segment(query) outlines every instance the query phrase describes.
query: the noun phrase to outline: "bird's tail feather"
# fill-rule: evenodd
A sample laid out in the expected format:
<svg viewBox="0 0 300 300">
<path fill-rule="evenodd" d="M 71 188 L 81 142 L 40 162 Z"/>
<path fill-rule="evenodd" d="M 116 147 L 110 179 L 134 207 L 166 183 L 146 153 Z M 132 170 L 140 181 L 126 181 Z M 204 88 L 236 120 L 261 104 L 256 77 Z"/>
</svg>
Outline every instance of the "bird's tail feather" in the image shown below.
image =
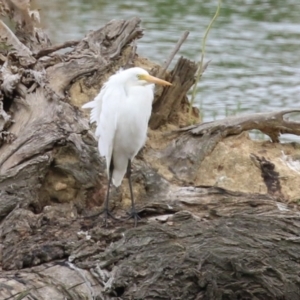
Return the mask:
<svg viewBox="0 0 300 300">
<path fill-rule="evenodd" d="M 119 187 L 121 184 L 127 169 L 128 160 L 127 157 L 118 153 L 114 153 L 113 160 L 113 167 L 112 179 L 114 186 Z"/>
<path fill-rule="evenodd" d="M 82 108 L 86 109 L 87 108 L 94 108 L 96 106 L 96 102 L 94 100 L 89 102 L 88 102 L 83 105 Z"/>
<path fill-rule="evenodd" d="M 96 101 L 97 97 L 95 100 L 88 102 L 81 107 L 84 109 L 92 109 L 90 113 L 90 122 L 91 124 L 95 122 L 96 122 L 97 124 L 100 113 L 99 108 L 98 106 L 97 108 L 97 104 L 99 106 L 98 102 Z"/>
<path fill-rule="evenodd" d="M 124 170 L 115 170 L 114 169 L 112 178 L 113 184 L 116 188 L 117 187 L 121 185 L 123 179 L 126 172 L 126 168 L 122 169 Z"/>
</svg>

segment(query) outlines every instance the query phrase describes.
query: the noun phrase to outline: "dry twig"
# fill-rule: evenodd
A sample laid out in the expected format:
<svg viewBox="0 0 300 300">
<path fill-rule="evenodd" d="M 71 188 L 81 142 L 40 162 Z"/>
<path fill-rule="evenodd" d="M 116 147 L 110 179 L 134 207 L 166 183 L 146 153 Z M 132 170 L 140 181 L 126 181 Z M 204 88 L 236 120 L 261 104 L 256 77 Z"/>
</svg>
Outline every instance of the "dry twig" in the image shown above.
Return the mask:
<svg viewBox="0 0 300 300">
<path fill-rule="evenodd" d="M 171 63 L 173 59 L 177 53 L 180 49 L 182 45 L 187 38 L 189 34 L 189 31 L 185 31 L 182 35 L 181 37 L 176 44 L 174 48 L 169 57 L 165 63 L 162 69 L 158 75 L 158 77 L 162 77 L 165 72 Z"/>
</svg>

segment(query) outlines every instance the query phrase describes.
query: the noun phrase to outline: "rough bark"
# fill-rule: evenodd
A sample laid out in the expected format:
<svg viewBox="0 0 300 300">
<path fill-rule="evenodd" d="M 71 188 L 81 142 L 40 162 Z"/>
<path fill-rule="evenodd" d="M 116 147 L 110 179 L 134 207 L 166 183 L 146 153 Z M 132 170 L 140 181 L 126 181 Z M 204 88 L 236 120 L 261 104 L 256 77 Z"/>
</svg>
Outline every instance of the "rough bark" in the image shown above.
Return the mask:
<svg viewBox="0 0 300 300">
<path fill-rule="evenodd" d="M 262 171 L 267 189 L 265 193 L 243 193 L 217 187 L 195 185 L 200 167 L 217 145 L 229 135 L 233 135 L 255 128 L 269 134 L 275 142 L 279 133 L 299 133 L 299 123 L 284 120 L 283 116 L 291 111 L 229 119 L 180 129 L 175 139 L 165 135 L 164 131 L 181 122 L 181 115 L 186 116 L 186 93 L 193 83 L 196 65 L 181 57 L 173 71 L 163 76 L 174 83 L 173 89 L 157 90 L 151 123 L 150 140 L 135 162 L 133 175 L 134 191 L 142 220 L 136 229 L 130 221 L 110 222 L 108 228 L 102 227 L 102 217 L 98 215 L 106 192 L 105 164 L 99 157 L 96 143 L 86 117 L 77 107 L 94 96 L 107 77 L 121 66 L 136 65 L 146 68 L 153 74 L 162 74 L 162 68 L 138 56 L 129 42 L 142 36 L 138 17 L 125 21 L 112 21 L 79 41 L 68 41 L 62 45 L 51 45 L 48 38 L 36 25 L 38 15 L 29 11 L 29 1 L 1 1 L 1 13 L 6 12 L 16 23 L 15 34 L 5 28 L 7 49 L 1 55 L 0 98 L 0 263 L 2 270 L 0 276 L 0 299 L 245 299 L 300 299 L 300 282 L 298 277 L 300 220 L 298 205 L 283 203 L 283 195 L 277 192 L 283 183 L 272 162 L 254 153 L 250 158 Z M 128 188 L 124 179 L 123 187 L 112 191 L 111 208 L 119 219 L 124 218 L 130 203 Z M 74 47 L 72 51 L 59 56 L 55 51 L 68 46 Z"/>
<path fill-rule="evenodd" d="M 170 80 L 174 86 L 165 89 L 159 100 L 154 102 L 152 116 L 149 124 L 152 129 L 156 129 L 160 126 L 165 124 L 175 119 L 175 120 L 179 118 L 177 114 L 182 111 L 181 105 L 186 102 L 184 100 L 188 91 L 194 83 L 194 79 L 197 69 L 197 65 L 189 60 L 181 57 L 178 61 L 174 69 L 171 73 Z"/>
<path fill-rule="evenodd" d="M 36 266 L 31 268 L 17 271 L 4 271 L 0 279 L 3 299 L 23 295 L 44 299 L 82 299 L 82 294 L 87 299 L 291 299 L 300 298 L 298 274 L 299 262 L 299 219 L 298 212 L 284 204 L 275 201 L 269 196 L 234 193 L 218 188 L 201 188 L 165 186 L 163 195 L 155 201 L 149 196 L 149 201 L 141 211 L 143 218 L 141 225 L 134 229 L 131 224 L 125 223 L 120 226 L 116 224 L 108 229 L 97 226 L 98 223 L 90 218 L 85 221 L 77 216 L 73 206 L 65 205 L 59 207 L 49 206 L 41 214 L 35 215 L 27 210 L 18 209 L 6 219 L 4 228 L 15 228 L 5 232 L 3 258 L 8 265 L 4 267 L 13 269 Z M 6 248 L 13 235 L 23 236 L 17 247 Z M 19 223 L 13 226 L 14 214 L 18 216 Z"/>
</svg>

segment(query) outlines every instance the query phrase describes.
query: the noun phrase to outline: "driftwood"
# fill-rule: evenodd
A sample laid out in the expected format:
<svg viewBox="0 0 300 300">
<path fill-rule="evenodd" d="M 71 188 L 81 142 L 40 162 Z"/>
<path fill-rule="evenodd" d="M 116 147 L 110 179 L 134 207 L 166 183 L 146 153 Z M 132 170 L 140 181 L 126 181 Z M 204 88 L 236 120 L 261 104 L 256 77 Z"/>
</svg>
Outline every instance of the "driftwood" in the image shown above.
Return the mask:
<svg viewBox="0 0 300 300">
<path fill-rule="evenodd" d="M 288 133 L 298 135 L 300 135 L 300 123 L 284 118 L 286 115 L 300 111 L 296 109 L 284 109 L 286 110 L 268 113 L 258 113 L 241 116 L 230 117 L 225 119 L 193 125 L 178 129 L 166 134 L 167 137 L 171 134 L 182 133 L 181 135 L 162 151 L 161 157 L 168 166 L 177 177 L 188 182 L 194 179 L 199 168 L 204 158 L 210 154 L 219 142 L 228 136 L 237 135 L 245 131 L 256 129 L 268 135 L 273 142 L 279 142 L 279 138 L 280 134 Z"/>
<path fill-rule="evenodd" d="M 300 285 L 298 277 L 300 221 L 298 206 L 292 203 L 286 204 L 273 179 L 265 193 L 245 193 L 212 186 L 196 186 L 195 182 L 200 166 L 226 136 L 233 135 L 255 128 L 267 133 L 276 143 L 279 132 L 299 134 L 299 123 L 284 120 L 282 116 L 290 111 L 240 117 L 178 129 L 172 136 L 165 134 L 187 118 L 188 106 L 185 94 L 194 82 L 196 64 L 184 58 L 180 58 L 173 71 L 169 72 L 138 56 L 130 43 L 143 35 L 139 18 L 123 21 L 112 21 L 78 41 L 68 41 L 61 45 L 52 45 L 43 31 L 37 28 L 38 14 L 30 11 L 27 1 L 0 1 L 2 13 L 7 13 L 16 23 L 15 33 L 4 27 L 6 49 L 0 54 L 0 243 L 0 299 L 250 299 L 300 299 Z M 106 190 L 105 163 L 99 157 L 96 143 L 85 114 L 78 109 L 81 104 L 94 96 L 107 77 L 119 68 L 138 65 L 173 82 L 174 87 L 156 91 L 148 143 L 134 163 L 133 182 L 141 219 L 136 229 L 131 222 L 110 222 L 108 228 L 103 228 L 101 218 L 97 214 L 101 208 Z M 123 217 L 130 203 L 125 179 L 122 188 L 113 191 L 111 203 L 115 216 Z M 258 155 L 252 155 L 249 159 L 264 172 L 265 185 L 274 177 L 280 185 L 280 179 L 273 165 Z M 56 54 L 57 49 L 72 46 L 72 50 L 64 54 Z"/>
<path fill-rule="evenodd" d="M 299 213 L 267 196 L 232 193 L 216 188 L 189 188 L 167 187 L 165 196 L 155 202 L 149 203 L 143 208 L 142 213 L 144 222 L 136 228 L 132 228 L 132 224 L 115 225 L 112 229 L 99 228 L 94 222 L 86 223 L 76 215 L 76 210 L 71 205 L 49 206 L 42 214 L 36 215 L 29 211 L 21 209 L 15 210 L 5 222 L 5 228 L 14 228 L 14 234 L 10 231 L 6 232 L 3 257 L 8 264 L 6 268 L 21 268 L 39 265 L 33 268 L 17 271 L 6 271 L 1 275 L 2 297 L 29 295 L 38 299 L 81 299 L 80 294 L 90 299 L 113 299 L 117 297 L 123 299 L 298 299 L 300 294 L 297 274 L 299 267 Z M 7 243 L 20 235 L 24 238 L 15 247 L 11 247 L 11 252 L 6 251 Z M 12 224 L 15 215 L 20 221 L 16 224 Z"/>
<path fill-rule="evenodd" d="M 285 109 L 285 110 L 268 113 L 260 113 L 250 114 L 242 116 L 229 117 L 223 120 L 198 124 L 179 129 L 177 132 L 181 132 L 188 131 L 194 135 L 213 135 L 217 133 L 222 134 L 223 138 L 230 135 L 234 135 L 239 134 L 244 131 L 256 129 L 259 130 L 269 136 L 273 142 L 279 142 L 279 138 L 280 134 L 290 133 L 293 134 L 300 135 L 299 122 L 292 121 L 283 117 L 289 117 L 285 115 L 287 115 L 295 112 L 299 113 L 300 111 L 299 109 Z"/>
<path fill-rule="evenodd" d="M 196 72 L 197 68 L 196 64 L 184 58 L 180 58 L 171 74 L 171 78 L 169 80 L 173 83 L 174 87 L 165 89 L 159 100 L 154 103 L 153 108 L 153 113 L 150 122 L 150 126 L 152 129 L 156 129 L 160 126 L 166 124 L 166 123 L 178 118 L 177 114 L 181 111 L 181 105 L 185 102 L 186 95 L 189 90 L 194 83 L 194 76 Z"/>
</svg>

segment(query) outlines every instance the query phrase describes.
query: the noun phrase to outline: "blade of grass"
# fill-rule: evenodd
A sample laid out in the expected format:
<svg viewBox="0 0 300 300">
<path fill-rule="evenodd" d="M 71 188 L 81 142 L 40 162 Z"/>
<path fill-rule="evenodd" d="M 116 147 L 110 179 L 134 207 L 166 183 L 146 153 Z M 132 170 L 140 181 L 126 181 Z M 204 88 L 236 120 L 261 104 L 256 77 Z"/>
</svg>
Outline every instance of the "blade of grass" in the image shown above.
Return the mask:
<svg viewBox="0 0 300 300">
<path fill-rule="evenodd" d="M 201 58 L 200 60 L 199 67 L 197 71 L 196 79 L 193 87 L 192 94 L 189 111 L 190 120 L 191 122 L 191 118 L 192 108 L 194 104 L 196 93 L 198 83 L 200 80 L 201 76 L 203 73 L 205 69 L 203 65 L 203 64 L 205 53 L 206 42 L 208 34 L 213 24 L 217 18 L 219 14 L 220 9 L 222 0 L 218 0 L 218 4 L 217 9 L 214 16 L 210 22 L 205 32 L 204 36 L 202 40 Z M 202 111 L 202 106 L 201 109 Z"/>
</svg>

